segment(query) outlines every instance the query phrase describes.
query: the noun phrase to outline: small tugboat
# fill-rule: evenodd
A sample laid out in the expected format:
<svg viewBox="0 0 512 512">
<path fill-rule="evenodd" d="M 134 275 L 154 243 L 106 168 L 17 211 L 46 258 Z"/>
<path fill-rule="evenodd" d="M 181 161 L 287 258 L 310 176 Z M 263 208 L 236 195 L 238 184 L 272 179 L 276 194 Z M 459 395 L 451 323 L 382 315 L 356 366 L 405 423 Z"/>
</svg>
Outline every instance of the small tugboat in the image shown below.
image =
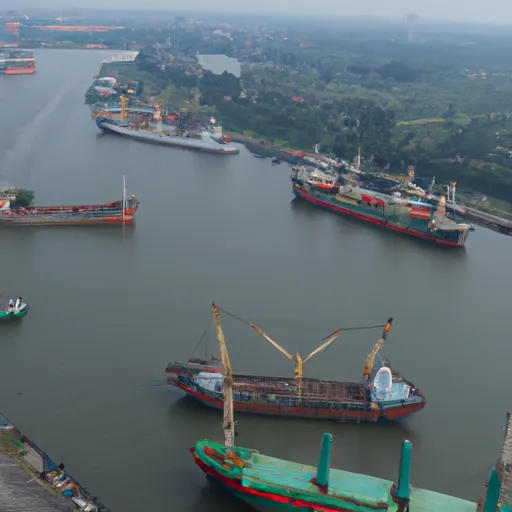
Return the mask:
<svg viewBox="0 0 512 512">
<path fill-rule="evenodd" d="M 21 297 L 15 298 L 11 298 L 3 296 L 0 296 L 0 320 L 16 319 L 20 319 L 24 317 L 28 312 L 29 308 L 28 304 L 23 301 Z"/>
<path fill-rule="evenodd" d="M 391 368 L 389 362 L 379 354 L 394 319 L 390 318 L 386 324 L 374 327 L 384 328 L 382 335 L 368 355 L 363 372 L 365 383 L 328 381 L 303 377 L 303 364 L 319 353 L 327 349 L 341 333 L 341 328 L 326 338 L 323 343 L 304 359 L 298 353 L 293 356 L 254 324 L 248 324 L 289 359 L 295 362 L 295 378 L 234 374 L 234 403 L 237 411 L 258 414 L 325 419 L 339 421 L 372 422 L 395 421 L 422 410 L 426 403 L 425 397 L 417 387 Z M 204 360 L 193 358 L 186 363 L 176 362 L 169 363 L 166 369 L 168 383 L 178 388 L 205 405 L 219 409 L 223 408 L 224 393 L 222 385 L 222 368 L 218 359 Z M 218 307 L 212 304 L 213 317 L 218 317 Z"/>
<path fill-rule="evenodd" d="M 410 441 L 403 441 L 398 479 L 396 483 L 387 480 L 330 468 L 332 436 L 327 433 L 323 435 L 317 468 L 260 454 L 257 450 L 236 446 L 237 424 L 234 418 L 233 389 L 236 378 L 233 374 L 217 310 L 215 319 L 223 369 L 223 384 L 225 397 L 223 409 L 224 444 L 208 438 L 199 440 L 190 449 L 196 464 L 212 482 L 219 483 L 232 494 L 257 510 L 272 512 L 283 511 L 298 512 L 376 512 L 477 512 L 477 504 L 454 497 L 423 489 L 411 488 L 411 467 L 412 445 Z M 496 469 L 492 470 L 485 499 L 479 505 L 478 512 L 510 511 L 509 479 L 512 472 L 510 445 L 512 441 L 510 414 L 508 420 L 509 424 L 503 452 Z"/>
<path fill-rule="evenodd" d="M 134 194 L 127 200 L 126 195 L 126 186 L 123 180 L 123 200 L 101 205 L 60 206 L 30 206 L 33 198 L 33 192 L 18 189 L 8 188 L 0 189 L 0 225 L 23 225 L 27 226 L 48 225 L 66 225 L 71 226 L 84 225 L 115 224 L 119 225 L 130 224 L 134 222 L 139 203 Z"/>
</svg>

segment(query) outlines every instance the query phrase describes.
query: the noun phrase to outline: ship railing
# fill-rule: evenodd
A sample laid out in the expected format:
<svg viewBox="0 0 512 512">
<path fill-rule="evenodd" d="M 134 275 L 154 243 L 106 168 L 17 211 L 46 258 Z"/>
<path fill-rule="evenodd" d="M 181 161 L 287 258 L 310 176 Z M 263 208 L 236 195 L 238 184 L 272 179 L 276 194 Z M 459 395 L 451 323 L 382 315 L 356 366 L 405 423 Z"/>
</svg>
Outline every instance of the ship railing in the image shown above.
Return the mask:
<svg viewBox="0 0 512 512">
<path fill-rule="evenodd" d="M 352 402 L 363 401 L 366 391 L 362 384 L 340 386 L 334 389 L 327 389 L 323 392 L 317 389 L 313 390 L 306 388 L 302 390 L 297 389 L 289 390 L 278 389 L 270 387 L 262 387 L 255 389 L 248 389 L 238 385 L 235 381 L 234 394 L 241 397 L 250 397 L 251 400 L 263 401 L 267 402 L 273 400 L 298 400 L 302 403 L 307 402 L 322 404 L 339 401 Z"/>
<path fill-rule="evenodd" d="M 346 397 L 334 401 L 332 397 L 312 399 L 311 397 L 306 397 L 298 395 L 286 396 L 271 394 L 267 395 L 246 393 L 247 394 L 239 394 L 235 392 L 233 395 L 235 401 L 241 402 L 266 404 L 284 407 L 298 407 L 316 409 L 330 409 L 341 410 L 360 409 L 364 401 L 364 397 L 357 399 Z"/>
</svg>

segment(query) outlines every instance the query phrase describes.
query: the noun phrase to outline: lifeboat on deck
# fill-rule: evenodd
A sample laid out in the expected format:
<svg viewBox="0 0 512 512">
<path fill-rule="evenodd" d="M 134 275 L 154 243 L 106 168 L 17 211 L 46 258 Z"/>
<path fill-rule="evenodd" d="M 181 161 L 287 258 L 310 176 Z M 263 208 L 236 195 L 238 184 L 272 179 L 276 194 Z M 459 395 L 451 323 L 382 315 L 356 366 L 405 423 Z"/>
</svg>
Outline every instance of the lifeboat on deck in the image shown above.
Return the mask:
<svg viewBox="0 0 512 512">
<path fill-rule="evenodd" d="M 325 173 L 319 170 L 312 171 L 306 182 L 311 186 L 316 188 L 320 191 L 326 193 L 338 193 L 339 188 L 336 177 Z"/>
</svg>

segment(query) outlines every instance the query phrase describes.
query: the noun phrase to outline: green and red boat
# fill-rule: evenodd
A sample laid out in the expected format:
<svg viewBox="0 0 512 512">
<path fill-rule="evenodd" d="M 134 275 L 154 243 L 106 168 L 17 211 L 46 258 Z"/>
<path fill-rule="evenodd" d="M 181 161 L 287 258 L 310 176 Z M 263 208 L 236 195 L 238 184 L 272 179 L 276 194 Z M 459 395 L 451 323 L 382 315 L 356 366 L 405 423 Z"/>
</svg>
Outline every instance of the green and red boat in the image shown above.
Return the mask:
<svg viewBox="0 0 512 512">
<path fill-rule="evenodd" d="M 472 512 L 512 512 L 511 486 L 512 478 L 512 421 L 509 413 L 507 431 L 501 459 L 491 472 L 485 496 L 479 504 L 432 491 L 412 488 L 410 484 L 412 445 L 409 441 L 403 441 L 399 475 L 396 483 L 387 480 L 330 468 L 332 438 L 331 434 L 324 434 L 317 468 L 260 454 L 257 450 L 235 446 L 235 426 L 233 400 L 233 376 L 219 317 L 216 310 L 217 332 L 221 354 L 225 395 L 223 424 L 224 430 L 224 443 L 209 439 L 201 439 L 190 449 L 195 462 L 211 482 L 218 483 L 233 495 L 260 512 Z"/>
</svg>

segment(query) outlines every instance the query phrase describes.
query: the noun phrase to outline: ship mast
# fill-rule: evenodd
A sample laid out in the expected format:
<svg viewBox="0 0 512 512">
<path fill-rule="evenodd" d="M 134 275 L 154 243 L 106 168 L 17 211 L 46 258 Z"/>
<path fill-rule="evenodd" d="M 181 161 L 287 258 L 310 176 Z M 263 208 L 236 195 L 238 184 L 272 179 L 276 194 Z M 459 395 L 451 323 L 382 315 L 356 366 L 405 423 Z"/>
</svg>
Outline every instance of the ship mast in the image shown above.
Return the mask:
<svg viewBox="0 0 512 512">
<path fill-rule="evenodd" d="M 214 302 L 212 304 L 212 312 L 214 316 L 216 324 L 216 330 L 223 369 L 224 381 L 224 407 L 223 424 L 226 452 L 226 456 L 229 455 L 235 443 L 235 426 L 234 419 L 233 396 L 232 388 L 233 386 L 233 378 L 231 365 L 223 332 L 220 323 L 220 317 L 218 308 Z"/>
<path fill-rule="evenodd" d="M 387 335 L 391 327 L 393 321 L 393 317 L 390 317 L 384 327 L 382 335 L 380 339 L 376 343 L 371 352 L 368 354 L 363 372 L 363 376 L 365 380 L 368 380 L 371 371 L 374 365 L 376 356 L 381 349 L 384 341 L 387 339 Z"/>
<path fill-rule="evenodd" d="M 290 359 L 295 361 L 295 379 L 303 379 L 303 364 L 305 363 L 320 352 L 326 350 L 336 339 L 341 333 L 342 329 L 337 330 L 327 338 L 325 342 L 318 347 L 304 359 L 303 359 L 297 351 L 294 357 L 290 353 L 264 332 L 249 321 L 249 326 L 268 341 L 284 355 Z"/>
<path fill-rule="evenodd" d="M 125 218 L 126 202 L 126 189 L 125 174 L 123 177 L 123 190 L 122 209 L 122 217 L 123 223 L 125 222 Z"/>
</svg>

